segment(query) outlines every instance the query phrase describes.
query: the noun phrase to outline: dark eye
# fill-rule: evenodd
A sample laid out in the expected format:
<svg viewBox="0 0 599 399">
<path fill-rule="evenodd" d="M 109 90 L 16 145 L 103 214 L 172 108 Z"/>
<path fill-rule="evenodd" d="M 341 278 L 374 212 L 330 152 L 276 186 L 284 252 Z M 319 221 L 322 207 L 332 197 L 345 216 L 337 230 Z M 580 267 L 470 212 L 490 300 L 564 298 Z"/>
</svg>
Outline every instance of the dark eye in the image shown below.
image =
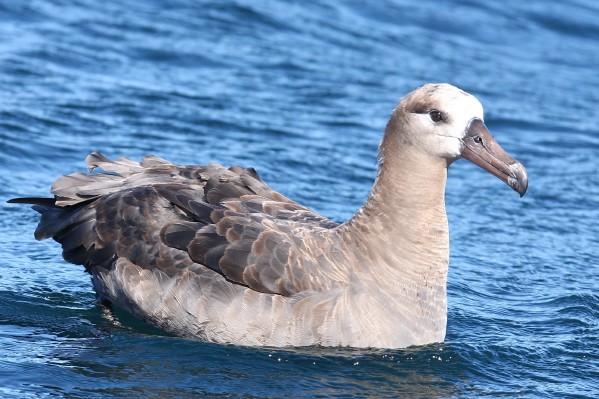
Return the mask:
<svg viewBox="0 0 599 399">
<path fill-rule="evenodd" d="M 481 144 L 483 141 L 481 137 L 479 136 L 475 136 L 474 139 L 475 142 L 479 144 Z"/>
<path fill-rule="evenodd" d="M 443 113 L 437 110 L 433 110 L 429 112 L 429 115 L 432 121 L 436 123 L 441 122 L 444 120 L 444 116 Z"/>
</svg>

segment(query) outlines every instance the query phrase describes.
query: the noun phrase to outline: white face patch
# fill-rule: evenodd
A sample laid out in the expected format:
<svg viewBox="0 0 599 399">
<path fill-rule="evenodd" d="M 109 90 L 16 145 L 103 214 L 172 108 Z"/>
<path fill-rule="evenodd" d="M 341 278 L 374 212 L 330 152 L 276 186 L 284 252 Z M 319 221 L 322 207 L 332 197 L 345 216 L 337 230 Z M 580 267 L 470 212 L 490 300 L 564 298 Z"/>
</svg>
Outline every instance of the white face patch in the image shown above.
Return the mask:
<svg viewBox="0 0 599 399">
<path fill-rule="evenodd" d="M 411 94 L 412 100 L 416 99 L 422 109 L 417 113 L 412 113 L 416 120 L 411 127 L 415 130 L 413 135 L 422 145 L 425 150 L 433 155 L 448 159 L 455 159 L 461 156 L 462 140 L 472 119 L 477 118 L 484 120 L 483 108 L 480 102 L 473 96 L 453 86 L 446 84 L 424 85 Z M 433 115 L 432 110 L 441 112 L 443 119 L 439 121 L 439 114 Z"/>
</svg>

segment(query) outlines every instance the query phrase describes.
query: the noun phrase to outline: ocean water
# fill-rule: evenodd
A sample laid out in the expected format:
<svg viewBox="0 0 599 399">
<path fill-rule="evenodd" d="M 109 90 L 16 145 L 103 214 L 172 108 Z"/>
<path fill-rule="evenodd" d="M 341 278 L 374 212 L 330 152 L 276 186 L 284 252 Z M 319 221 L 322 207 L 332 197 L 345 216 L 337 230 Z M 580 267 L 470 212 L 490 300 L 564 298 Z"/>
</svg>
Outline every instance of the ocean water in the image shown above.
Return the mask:
<svg viewBox="0 0 599 399">
<path fill-rule="evenodd" d="M 480 2 L 471 0 L 451 1 L 193 1 L 0 0 L 0 397 L 5 398 L 354 398 L 599 398 L 599 3 L 593 0 Z M 84 169 L 83 158 L 95 149 L 110 157 L 156 155 L 180 163 L 216 162 L 254 167 L 277 190 L 339 222 L 349 218 L 365 200 L 376 172 L 376 149 L 389 114 L 399 98 L 424 82 L 450 82 L 476 95 L 486 107 L 486 123 L 500 144 L 529 169 L 529 192 L 522 199 L 503 183 L 463 160 L 451 166 L 447 194 L 452 249 L 448 289 L 449 316 L 446 343 L 396 350 L 359 350 L 344 348 L 267 349 L 201 343 L 168 336 L 121 313 L 114 319 L 96 308 L 89 278 L 80 267 L 62 261 L 57 243 L 32 239 L 38 215 L 27 207 L 5 203 L 15 196 L 44 196 L 57 176 Z"/>
</svg>

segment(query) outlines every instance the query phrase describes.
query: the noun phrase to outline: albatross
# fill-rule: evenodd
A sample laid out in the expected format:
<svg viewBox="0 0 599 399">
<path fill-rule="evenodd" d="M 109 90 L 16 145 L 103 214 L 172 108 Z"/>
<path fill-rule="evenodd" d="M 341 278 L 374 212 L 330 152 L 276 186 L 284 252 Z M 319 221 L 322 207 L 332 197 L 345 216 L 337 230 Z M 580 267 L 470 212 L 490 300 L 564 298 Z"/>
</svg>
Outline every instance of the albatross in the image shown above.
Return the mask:
<svg viewBox="0 0 599 399">
<path fill-rule="evenodd" d="M 510 185 L 522 197 L 527 189 L 527 175 L 523 166 L 503 151 L 485 127 L 482 104 L 473 96 L 449 84 L 424 84 L 401 99 L 389 118 L 379 150 L 379 170 L 365 204 L 346 223 L 337 223 L 276 192 L 264 182 L 253 168 L 225 167 L 218 164 L 198 165 L 177 165 L 155 156 L 146 156 L 139 163 L 126 158 L 111 160 L 95 152 L 86 157 L 89 173 L 76 173 L 59 178 L 50 188 L 54 198 L 16 198 L 9 202 L 28 203 L 42 216 L 34 236 L 39 240 L 51 237 L 62 245 L 64 260 L 84 266 L 91 278 L 99 303 L 112 304 L 153 325 L 175 335 L 214 342 L 251 346 L 336 346 L 397 348 L 441 342 L 445 339 L 447 319 L 446 285 L 449 260 L 449 232 L 444 199 L 448 166 L 463 157 Z M 98 167 L 104 173 L 90 173 Z"/>
</svg>

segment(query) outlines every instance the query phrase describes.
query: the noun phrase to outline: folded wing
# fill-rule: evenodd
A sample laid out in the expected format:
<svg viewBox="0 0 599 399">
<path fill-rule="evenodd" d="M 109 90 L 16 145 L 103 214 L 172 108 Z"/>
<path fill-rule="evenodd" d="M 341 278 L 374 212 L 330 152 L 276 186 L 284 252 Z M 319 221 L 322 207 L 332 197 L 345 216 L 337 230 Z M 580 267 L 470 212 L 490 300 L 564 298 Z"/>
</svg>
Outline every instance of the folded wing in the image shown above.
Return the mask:
<svg viewBox="0 0 599 399">
<path fill-rule="evenodd" d="M 179 166 L 156 157 L 146 157 L 139 163 L 124 158 L 112 161 L 95 152 L 86 159 L 90 172 L 97 168 L 104 169 L 104 173 L 78 173 L 60 178 L 53 186 L 54 200 L 29 198 L 13 201 L 35 203 L 34 208 L 43 214 L 35 238 L 42 239 L 52 237 L 62 244 L 64 258 L 72 263 L 83 264 L 92 275 L 95 268 L 110 269 L 118 259 L 124 259 L 144 269 L 159 269 L 171 277 L 189 270 L 205 274 L 208 269 L 219 274 L 232 284 L 242 285 L 259 292 L 287 295 L 322 285 L 323 274 L 318 271 L 317 254 L 304 254 L 303 243 L 337 226 L 337 224 L 290 200 L 268 187 L 253 169 L 236 167 L 226 168 L 216 164 L 205 166 Z"/>
</svg>

